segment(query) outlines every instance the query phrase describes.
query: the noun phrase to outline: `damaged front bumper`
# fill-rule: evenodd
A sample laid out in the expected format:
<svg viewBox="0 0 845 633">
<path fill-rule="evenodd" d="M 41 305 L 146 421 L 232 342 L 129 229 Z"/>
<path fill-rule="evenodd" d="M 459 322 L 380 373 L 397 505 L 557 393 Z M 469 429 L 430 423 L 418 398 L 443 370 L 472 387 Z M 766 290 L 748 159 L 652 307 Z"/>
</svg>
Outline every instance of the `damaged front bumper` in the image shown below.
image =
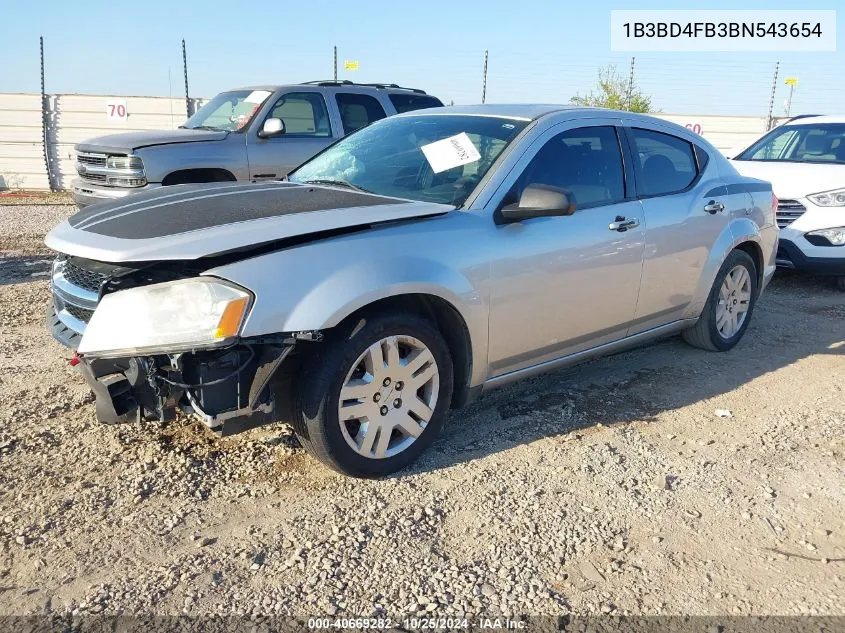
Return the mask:
<svg viewBox="0 0 845 633">
<path fill-rule="evenodd" d="M 274 340 L 244 341 L 223 350 L 112 359 L 100 359 L 78 356 L 74 362 L 96 397 L 96 414 L 100 422 L 110 424 L 144 419 L 149 420 L 169 421 L 181 409 L 201 419 L 209 428 L 226 435 L 273 421 L 278 417 L 277 404 L 279 389 L 274 387 L 274 379 L 278 378 L 279 368 L 294 348 L 294 339 L 281 338 Z"/>
</svg>

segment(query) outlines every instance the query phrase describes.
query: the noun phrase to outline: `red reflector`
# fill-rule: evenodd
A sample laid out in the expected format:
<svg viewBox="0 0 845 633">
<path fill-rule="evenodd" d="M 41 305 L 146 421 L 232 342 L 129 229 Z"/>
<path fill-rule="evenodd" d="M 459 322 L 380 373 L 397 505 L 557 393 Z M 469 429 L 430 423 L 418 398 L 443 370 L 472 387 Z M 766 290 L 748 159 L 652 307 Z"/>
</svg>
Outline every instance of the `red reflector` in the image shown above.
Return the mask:
<svg viewBox="0 0 845 633">
<path fill-rule="evenodd" d="M 69 363 L 71 367 L 75 367 L 77 365 L 81 362 L 80 359 L 76 353 L 74 353 L 74 356 L 70 359 Z"/>
</svg>

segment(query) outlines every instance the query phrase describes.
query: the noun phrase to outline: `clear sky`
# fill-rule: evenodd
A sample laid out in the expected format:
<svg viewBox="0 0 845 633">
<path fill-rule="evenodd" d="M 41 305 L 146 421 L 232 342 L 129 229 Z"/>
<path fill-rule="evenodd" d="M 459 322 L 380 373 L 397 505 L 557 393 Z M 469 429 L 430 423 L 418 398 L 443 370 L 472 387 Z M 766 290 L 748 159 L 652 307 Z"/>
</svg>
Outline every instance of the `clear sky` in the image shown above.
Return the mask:
<svg viewBox="0 0 845 633">
<path fill-rule="evenodd" d="M 619 8 L 797 9 L 804 3 L 749 0 L 742 3 L 711 0 L 695 4 L 644 1 L 637 4 L 532 0 L 434 0 L 407 2 L 378 0 L 340 1 L 147 0 L 132 2 L 89 0 L 3 0 L 0 16 L 0 92 L 38 92 L 39 82 L 38 35 L 45 36 L 46 92 L 127 95 L 184 95 L 180 39 L 187 40 L 191 96 L 209 97 L 223 89 L 258 83 L 281 83 L 332 77 L 333 46 L 338 46 L 339 77 L 360 81 L 382 81 L 423 88 L 449 103 L 478 103 L 481 99 L 484 50 L 489 50 L 487 102 L 567 102 L 573 94 L 587 92 L 594 86 L 598 67 L 613 64 L 627 74 L 632 55 L 610 52 L 610 9 Z M 645 53 L 636 55 L 635 70 L 638 84 L 664 113 L 767 114 L 775 62 L 781 61 L 774 114 L 782 114 L 788 88 L 782 81 L 788 76 L 799 77 L 791 112 L 845 113 L 845 5 L 840 1 L 820 0 L 807 9 L 840 9 L 837 15 L 838 49 L 837 53 Z M 359 72 L 343 71 L 346 58 L 360 62 Z"/>
</svg>

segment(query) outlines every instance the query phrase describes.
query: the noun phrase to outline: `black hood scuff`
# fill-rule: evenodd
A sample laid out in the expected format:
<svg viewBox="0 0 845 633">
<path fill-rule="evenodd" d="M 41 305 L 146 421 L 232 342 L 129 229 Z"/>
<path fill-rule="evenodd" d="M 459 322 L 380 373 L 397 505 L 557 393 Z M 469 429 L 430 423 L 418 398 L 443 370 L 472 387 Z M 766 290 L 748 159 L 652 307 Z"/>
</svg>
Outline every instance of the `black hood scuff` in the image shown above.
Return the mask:
<svg viewBox="0 0 845 633">
<path fill-rule="evenodd" d="M 183 189 L 184 195 L 174 196 L 174 188 L 161 188 L 158 195 L 146 195 L 136 202 L 124 200 L 89 206 L 68 219 L 71 227 L 105 236 L 124 239 L 144 239 L 157 238 L 247 221 L 325 210 L 375 206 L 402 203 L 406 201 L 347 190 L 302 185 L 275 183 L 273 187 L 249 184 L 238 186 L 231 183 Z"/>
</svg>

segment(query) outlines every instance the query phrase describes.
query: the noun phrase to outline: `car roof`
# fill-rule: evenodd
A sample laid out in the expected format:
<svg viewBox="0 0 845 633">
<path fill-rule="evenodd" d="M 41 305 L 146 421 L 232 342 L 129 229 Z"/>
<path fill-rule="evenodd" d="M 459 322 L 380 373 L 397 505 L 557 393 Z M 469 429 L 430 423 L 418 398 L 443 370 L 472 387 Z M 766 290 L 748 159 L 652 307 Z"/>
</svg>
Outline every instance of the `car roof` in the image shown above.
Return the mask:
<svg viewBox="0 0 845 633">
<path fill-rule="evenodd" d="M 476 105 L 446 106 L 434 109 L 418 110 L 404 113 L 398 116 L 434 116 L 451 114 L 464 115 L 491 116 L 524 120 L 533 120 L 552 113 L 565 112 L 573 119 L 594 117 L 598 115 L 605 116 L 622 116 L 629 118 L 648 120 L 654 120 L 653 117 L 629 112 L 595 107 L 589 107 L 555 104 L 482 104 Z"/>
<path fill-rule="evenodd" d="M 810 115 L 799 117 L 801 118 L 786 121 L 783 125 L 811 125 L 837 123 L 845 123 L 845 115 Z"/>
<path fill-rule="evenodd" d="M 423 90 L 385 83 L 360 83 L 326 80 L 324 81 L 316 81 L 286 84 L 271 84 L 244 86 L 228 89 L 222 92 L 263 90 L 274 92 L 283 89 L 308 87 L 309 88 L 340 89 L 342 90 L 353 89 L 356 91 L 361 91 L 418 94 L 422 96 L 428 94 Z"/>
</svg>

